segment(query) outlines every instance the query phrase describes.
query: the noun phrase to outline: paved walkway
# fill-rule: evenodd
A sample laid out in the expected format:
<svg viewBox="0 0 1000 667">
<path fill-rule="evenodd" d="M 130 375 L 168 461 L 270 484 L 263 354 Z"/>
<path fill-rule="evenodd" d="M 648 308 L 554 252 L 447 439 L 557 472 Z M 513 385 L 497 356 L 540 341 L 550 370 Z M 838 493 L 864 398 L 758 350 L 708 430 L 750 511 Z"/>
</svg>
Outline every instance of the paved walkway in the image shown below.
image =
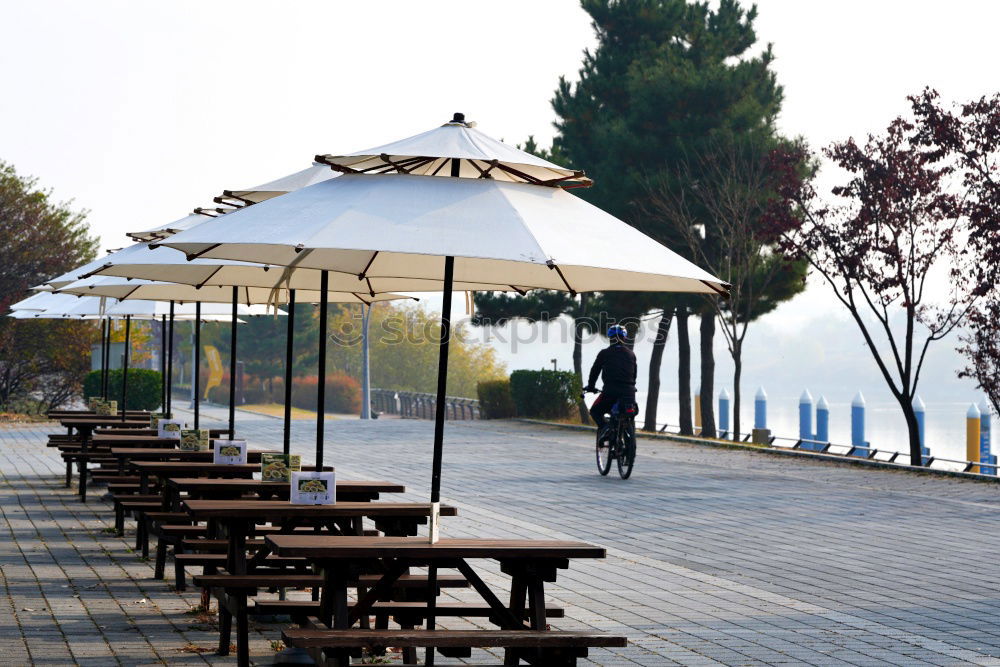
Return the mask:
<svg viewBox="0 0 1000 667">
<path fill-rule="evenodd" d="M 997 485 L 653 441 L 641 441 L 635 474 L 629 482 L 597 476 L 587 434 L 512 422 L 457 422 L 447 425 L 443 500 L 458 506 L 461 516 L 444 520 L 445 535 L 583 539 L 607 546 L 608 560 L 573 563 L 547 591 L 549 599 L 567 609 L 567 618 L 552 622 L 553 628 L 594 628 L 629 635 L 628 649 L 591 652 L 596 664 L 1000 665 L 1000 596 L 994 571 L 1000 538 L 994 523 L 1000 495 Z M 102 532 L 112 522 L 105 504 L 96 499 L 84 506 L 60 484 L 61 462 L 42 445 L 49 427 L 13 427 L 0 432 L 0 664 L 233 664 L 200 649 L 214 647 L 213 619 L 186 614 L 198 602 L 196 593 L 178 594 L 151 578 L 151 566 L 130 553 L 128 542 Z M 425 500 L 429 484 L 431 423 L 410 420 L 328 421 L 327 458 L 344 478 L 386 478 L 407 484 L 409 500 Z M 280 443 L 280 420 L 240 417 L 240 434 L 258 446 Z M 252 638 L 254 659 L 267 660 L 276 628 L 260 626 Z M 311 459 L 312 423 L 294 423 L 295 451 Z M 484 567 L 486 581 L 501 587 L 505 580 L 493 567 Z"/>
</svg>

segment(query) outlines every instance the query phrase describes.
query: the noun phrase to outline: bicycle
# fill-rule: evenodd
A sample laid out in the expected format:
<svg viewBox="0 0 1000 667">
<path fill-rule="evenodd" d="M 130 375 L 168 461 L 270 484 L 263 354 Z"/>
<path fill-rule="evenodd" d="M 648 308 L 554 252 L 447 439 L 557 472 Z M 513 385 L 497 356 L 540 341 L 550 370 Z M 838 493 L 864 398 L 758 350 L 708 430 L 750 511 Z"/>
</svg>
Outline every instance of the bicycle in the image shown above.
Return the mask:
<svg viewBox="0 0 1000 667">
<path fill-rule="evenodd" d="M 611 407 L 611 413 L 604 431 L 598 431 L 596 439 L 596 459 L 598 471 L 602 476 L 606 476 L 610 471 L 612 460 L 616 460 L 620 478 L 626 481 L 632 473 L 636 451 L 636 442 L 634 418 L 637 413 L 637 406 L 632 401 L 623 412 L 620 399 Z"/>
</svg>

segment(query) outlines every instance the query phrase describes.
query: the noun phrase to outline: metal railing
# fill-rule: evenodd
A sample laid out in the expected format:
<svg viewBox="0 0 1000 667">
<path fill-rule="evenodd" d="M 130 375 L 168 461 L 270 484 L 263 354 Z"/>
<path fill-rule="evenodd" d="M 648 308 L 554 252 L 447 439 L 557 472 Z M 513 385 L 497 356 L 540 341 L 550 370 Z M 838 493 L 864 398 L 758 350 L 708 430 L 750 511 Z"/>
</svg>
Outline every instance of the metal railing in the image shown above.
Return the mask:
<svg viewBox="0 0 1000 667">
<path fill-rule="evenodd" d="M 371 393 L 371 401 L 373 409 L 380 414 L 398 415 L 403 418 L 434 419 L 436 408 L 436 395 L 431 393 L 409 392 L 372 388 Z M 445 406 L 445 418 L 453 420 L 468 420 L 483 419 L 478 400 L 464 397 L 446 397 Z"/>
<path fill-rule="evenodd" d="M 987 478 L 996 479 L 1000 469 L 1000 464 L 947 458 L 929 455 L 923 457 L 922 465 L 913 465 L 909 453 L 900 451 L 806 439 L 800 439 L 771 435 L 768 445 L 773 448 L 800 451 L 806 453 L 838 456 L 843 458 L 862 459 L 908 467 L 951 471 L 977 475 Z M 671 425 L 663 422 L 656 431 L 660 433 L 680 436 L 679 425 Z M 733 442 L 728 432 L 719 432 L 717 439 Z M 738 443 L 746 443 L 750 442 L 751 434 L 747 433 Z M 954 466 L 935 466 L 934 463 L 955 464 Z M 692 436 L 681 436 L 699 438 L 697 433 Z M 978 466 L 979 472 L 973 472 Z M 672 427 L 676 429 L 667 431 Z"/>
</svg>

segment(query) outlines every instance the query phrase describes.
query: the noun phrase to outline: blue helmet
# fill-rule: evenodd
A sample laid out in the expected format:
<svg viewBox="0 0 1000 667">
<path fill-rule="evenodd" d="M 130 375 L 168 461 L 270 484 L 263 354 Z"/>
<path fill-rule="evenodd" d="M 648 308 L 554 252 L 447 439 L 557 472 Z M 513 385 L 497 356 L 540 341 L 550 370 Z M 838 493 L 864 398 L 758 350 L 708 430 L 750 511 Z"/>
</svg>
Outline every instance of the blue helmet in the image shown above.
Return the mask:
<svg viewBox="0 0 1000 667">
<path fill-rule="evenodd" d="M 621 325 L 616 324 L 609 326 L 607 333 L 607 338 L 612 339 L 618 338 L 624 340 L 628 338 L 627 331 L 625 327 Z"/>
</svg>

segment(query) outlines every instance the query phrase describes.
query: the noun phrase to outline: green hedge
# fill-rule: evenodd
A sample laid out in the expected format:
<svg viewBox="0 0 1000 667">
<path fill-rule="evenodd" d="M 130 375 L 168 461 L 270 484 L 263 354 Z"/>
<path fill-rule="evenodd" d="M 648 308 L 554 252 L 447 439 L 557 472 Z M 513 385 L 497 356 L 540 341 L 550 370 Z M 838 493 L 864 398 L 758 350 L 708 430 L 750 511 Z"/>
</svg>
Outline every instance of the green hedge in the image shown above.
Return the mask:
<svg viewBox="0 0 1000 667">
<path fill-rule="evenodd" d="M 581 384 L 576 374 L 570 371 L 536 370 L 518 370 L 510 374 L 510 391 L 517 415 L 523 417 L 552 418 L 563 418 L 571 415 L 576 406 L 581 390 Z"/>
<path fill-rule="evenodd" d="M 483 417 L 487 419 L 501 419 L 513 417 L 515 413 L 515 407 L 511 392 L 511 385 L 508 379 L 492 380 L 479 382 L 477 386 L 477 393 Z"/>
<path fill-rule="evenodd" d="M 128 372 L 128 404 L 125 409 L 138 410 L 154 410 L 160 406 L 162 395 L 161 373 L 155 370 L 130 368 Z M 123 369 L 112 369 L 109 374 L 109 400 L 118 400 L 120 409 Z M 83 391 L 84 398 L 100 395 L 100 371 L 96 370 L 88 373 L 84 380 Z"/>
</svg>

